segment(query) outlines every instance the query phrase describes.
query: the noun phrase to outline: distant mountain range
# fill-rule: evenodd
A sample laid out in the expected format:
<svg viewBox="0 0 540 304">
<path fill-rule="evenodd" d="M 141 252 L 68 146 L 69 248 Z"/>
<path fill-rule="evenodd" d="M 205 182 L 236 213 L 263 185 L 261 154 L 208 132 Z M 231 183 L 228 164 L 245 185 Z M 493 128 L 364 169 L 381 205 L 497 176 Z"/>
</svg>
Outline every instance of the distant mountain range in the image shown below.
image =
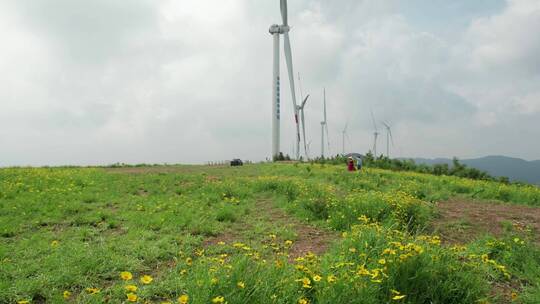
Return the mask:
<svg viewBox="0 0 540 304">
<path fill-rule="evenodd" d="M 485 171 L 494 176 L 504 176 L 509 178 L 513 181 L 519 181 L 533 184 L 540 185 L 540 160 L 532 161 L 527 161 L 522 159 L 503 156 L 489 156 L 485 157 L 472 159 L 460 159 L 460 162 L 470 167 Z M 440 158 L 433 159 L 415 158 L 414 161 L 419 164 L 425 164 L 429 165 L 438 164 L 452 164 L 452 159 Z"/>
</svg>

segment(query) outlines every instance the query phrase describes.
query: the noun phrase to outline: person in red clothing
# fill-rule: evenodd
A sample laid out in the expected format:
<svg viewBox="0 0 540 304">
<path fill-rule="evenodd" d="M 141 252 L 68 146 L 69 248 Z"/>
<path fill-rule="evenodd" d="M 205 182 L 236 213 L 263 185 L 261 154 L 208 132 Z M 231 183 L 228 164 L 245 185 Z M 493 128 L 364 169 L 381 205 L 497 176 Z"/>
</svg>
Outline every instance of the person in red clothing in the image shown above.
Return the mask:
<svg viewBox="0 0 540 304">
<path fill-rule="evenodd" d="M 353 158 L 351 157 L 349 157 L 347 161 L 348 169 L 348 171 L 356 171 L 356 169 Z"/>
</svg>

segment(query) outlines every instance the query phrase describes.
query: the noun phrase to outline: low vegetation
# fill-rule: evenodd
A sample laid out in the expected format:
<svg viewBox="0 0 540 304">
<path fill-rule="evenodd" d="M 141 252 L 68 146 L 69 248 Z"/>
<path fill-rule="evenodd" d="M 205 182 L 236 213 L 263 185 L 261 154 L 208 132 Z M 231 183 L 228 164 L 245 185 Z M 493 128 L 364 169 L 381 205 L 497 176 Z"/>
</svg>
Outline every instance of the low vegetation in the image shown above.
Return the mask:
<svg viewBox="0 0 540 304">
<path fill-rule="evenodd" d="M 496 202 L 540 207 L 540 189 L 532 186 L 501 183 L 483 179 L 475 180 L 452 176 L 441 176 L 369 168 L 361 172 L 346 172 L 344 165 L 304 164 L 262 164 L 233 168 L 223 167 L 184 166 L 117 168 L 19 168 L 0 169 L 0 303 L 122 303 L 510 303 L 540 303 L 540 253 L 533 231 L 520 226 L 509 227 L 502 236 L 485 235 L 466 243 L 446 243 L 432 231 L 432 223 L 438 219 L 437 203 L 453 198 L 475 199 L 479 203 Z M 306 243 L 325 244 L 324 250 L 301 249 Z"/>
<path fill-rule="evenodd" d="M 510 181 L 508 177 L 495 177 L 484 171 L 470 167 L 460 162 L 459 158 L 454 158 L 451 166 L 445 163 L 430 165 L 417 163 L 412 159 L 392 159 L 382 155 L 376 158 L 372 153 L 367 153 L 363 158 L 363 165 L 373 168 L 385 169 L 395 171 L 406 171 L 429 174 L 440 176 L 454 176 L 478 180 L 498 181 L 509 185 Z M 338 165 L 346 162 L 346 158 L 338 154 L 337 156 L 329 158 L 319 158 L 313 161 L 322 164 L 333 164 Z"/>
</svg>

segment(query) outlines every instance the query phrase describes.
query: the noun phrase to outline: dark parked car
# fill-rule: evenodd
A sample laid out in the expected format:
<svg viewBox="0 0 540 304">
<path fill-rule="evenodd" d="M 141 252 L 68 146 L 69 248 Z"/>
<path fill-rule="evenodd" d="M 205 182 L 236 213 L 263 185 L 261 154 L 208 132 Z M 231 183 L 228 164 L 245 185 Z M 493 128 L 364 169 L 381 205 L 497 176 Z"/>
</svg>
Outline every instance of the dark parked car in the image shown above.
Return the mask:
<svg viewBox="0 0 540 304">
<path fill-rule="evenodd" d="M 243 166 L 243 164 L 242 160 L 238 159 L 233 159 L 230 163 L 231 166 Z"/>
</svg>

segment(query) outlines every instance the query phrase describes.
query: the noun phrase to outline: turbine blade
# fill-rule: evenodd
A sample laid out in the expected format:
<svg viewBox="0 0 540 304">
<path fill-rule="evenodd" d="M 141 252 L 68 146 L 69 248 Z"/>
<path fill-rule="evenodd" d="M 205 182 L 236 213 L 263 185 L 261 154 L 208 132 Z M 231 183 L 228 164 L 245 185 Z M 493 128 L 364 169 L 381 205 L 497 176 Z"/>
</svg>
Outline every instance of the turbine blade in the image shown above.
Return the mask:
<svg viewBox="0 0 540 304">
<path fill-rule="evenodd" d="M 293 69 L 292 54 L 289 35 L 290 34 L 286 33 L 284 35 L 284 41 L 285 55 L 288 72 L 289 78 L 290 86 L 293 102 L 295 108 L 295 110 L 297 106 L 295 88 L 295 83 Z M 294 111 L 297 112 L 297 110 Z"/>
<path fill-rule="evenodd" d="M 306 138 L 305 122 L 305 118 L 304 109 L 302 106 L 301 113 L 302 130 L 303 136 L 304 148 L 306 156 L 307 159 L 308 157 L 307 147 Z M 309 98 L 309 95 L 308 96 Z M 306 99 L 307 101 L 307 98 Z"/>
<path fill-rule="evenodd" d="M 297 145 L 297 159 L 299 156 L 299 147 L 301 139 L 300 133 L 299 118 L 299 108 L 297 104 L 296 98 L 295 83 L 293 68 L 292 58 L 292 54 L 290 40 L 288 32 L 284 33 L 284 42 L 285 54 L 288 72 L 289 79 L 292 98 L 294 110 L 295 121 L 296 125 Z"/>
<path fill-rule="evenodd" d="M 281 0 L 280 5 L 282 18 L 283 20 L 283 25 L 287 26 L 288 24 L 288 13 L 287 4 L 287 0 Z"/>
<path fill-rule="evenodd" d="M 301 109 L 303 110 L 305 105 L 308 100 L 310 96 L 309 93 L 305 98 L 303 102 L 302 101 Z"/>
</svg>

